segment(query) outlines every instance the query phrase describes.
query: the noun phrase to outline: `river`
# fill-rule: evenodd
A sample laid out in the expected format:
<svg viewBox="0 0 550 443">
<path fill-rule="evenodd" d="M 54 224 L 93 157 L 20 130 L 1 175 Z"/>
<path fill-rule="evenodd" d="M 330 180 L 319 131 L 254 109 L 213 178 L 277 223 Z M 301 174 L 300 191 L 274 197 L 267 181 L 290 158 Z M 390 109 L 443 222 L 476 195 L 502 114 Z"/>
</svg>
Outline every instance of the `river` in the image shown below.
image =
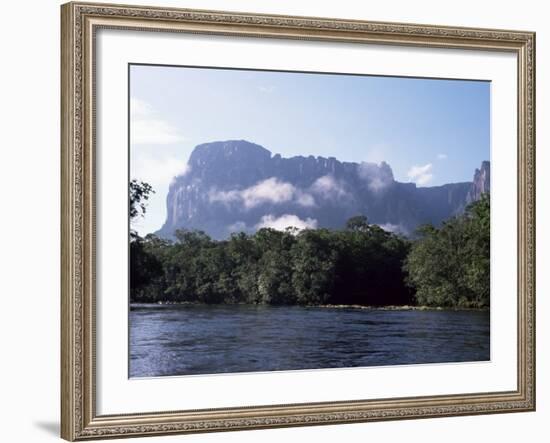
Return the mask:
<svg viewBox="0 0 550 443">
<path fill-rule="evenodd" d="M 490 359 L 490 317 L 488 311 L 401 310 L 394 311 L 365 309 L 286 306 L 214 305 L 132 305 L 130 312 L 130 377 L 141 377 L 329 368 L 429 363 L 486 361 Z"/>
</svg>

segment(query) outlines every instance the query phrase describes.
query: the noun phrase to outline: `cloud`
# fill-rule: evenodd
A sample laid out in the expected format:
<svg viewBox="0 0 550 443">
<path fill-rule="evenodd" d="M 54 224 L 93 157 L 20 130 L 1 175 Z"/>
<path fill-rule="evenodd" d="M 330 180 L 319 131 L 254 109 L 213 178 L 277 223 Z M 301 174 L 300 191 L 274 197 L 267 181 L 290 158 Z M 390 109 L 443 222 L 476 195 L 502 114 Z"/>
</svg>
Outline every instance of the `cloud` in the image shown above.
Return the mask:
<svg viewBox="0 0 550 443">
<path fill-rule="evenodd" d="M 147 102 L 131 96 L 130 101 L 130 112 L 131 118 L 138 118 L 136 119 L 150 117 L 155 113 L 152 108 Z"/>
<path fill-rule="evenodd" d="M 322 196 L 322 197 L 335 200 L 349 197 L 350 195 L 346 190 L 344 186 L 343 182 L 337 180 L 331 175 L 326 175 L 317 179 L 311 186 L 311 191 Z"/>
<path fill-rule="evenodd" d="M 383 143 L 376 143 L 368 147 L 364 159 L 366 162 L 379 164 L 380 163 L 389 160 L 392 151 L 392 147 L 387 143 L 381 142 Z"/>
<path fill-rule="evenodd" d="M 379 164 L 366 162 L 362 162 L 358 167 L 358 174 L 361 179 L 367 182 L 368 188 L 373 192 L 377 193 L 384 190 L 394 182 L 393 172 L 390 166 L 386 162 L 382 162 Z"/>
<path fill-rule="evenodd" d="M 172 155 L 168 155 L 162 156 L 139 153 L 132 157 L 131 172 L 131 177 L 145 181 L 155 186 L 169 184 L 172 179 L 177 176 L 184 176 L 190 169 L 185 160 L 179 157 Z"/>
<path fill-rule="evenodd" d="M 437 157 L 439 160 L 443 160 L 447 159 L 447 155 L 443 153 L 439 153 L 438 155 L 437 153 Z"/>
<path fill-rule="evenodd" d="M 315 229 L 317 226 L 317 220 L 308 217 L 306 220 L 302 220 L 297 216 L 293 214 L 285 214 L 279 217 L 270 214 L 262 217 L 260 221 L 256 226 L 257 229 L 266 228 L 270 228 L 282 231 L 286 230 L 286 228 L 292 227 L 299 230 L 308 229 Z"/>
<path fill-rule="evenodd" d="M 386 224 L 382 224 L 378 226 L 386 231 L 397 234 L 402 234 L 407 235 L 409 231 L 400 224 L 384 223 Z"/>
<path fill-rule="evenodd" d="M 310 194 L 306 193 L 287 182 L 281 181 L 275 177 L 271 177 L 243 190 L 236 190 L 224 191 L 210 190 L 209 197 L 210 202 L 220 202 L 226 204 L 240 202 L 247 210 L 267 203 L 272 204 L 279 204 L 292 202 L 300 206 L 307 207 L 315 206 L 315 200 Z"/>
<path fill-rule="evenodd" d="M 241 192 L 243 203 L 246 208 L 252 208 L 260 205 L 264 203 L 269 203 L 278 204 L 288 202 L 292 200 L 296 191 L 296 189 L 291 183 L 279 181 L 277 178 L 273 177 L 260 182 L 253 186 L 246 189 Z"/>
<path fill-rule="evenodd" d="M 259 91 L 263 93 L 267 93 L 269 94 L 273 92 L 274 92 L 275 88 L 273 85 L 260 85 L 258 88 Z"/>
<path fill-rule="evenodd" d="M 208 194 L 209 202 L 216 202 L 223 203 L 228 205 L 234 202 L 240 201 L 241 199 L 240 191 L 235 190 L 227 191 L 218 191 L 214 189 L 211 189 Z"/>
<path fill-rule="evenodd" d="M 314 198 L 311 194 L 303 192 L 299 190 L 296 190 L 295 200 L 300 206 L 307 207 L 312 207 L 316 205 L 315 199 Z"/>
<path fill-rule="evenodd" d="M 141 144 L 156 145 L 173 144 L 184 140 L 184 138 L 177 129 L 161 118 L 155 110 L 145 101 L 132 97 L 130 100 L 130 140 L 133 145 Z"/>
<path fill-rule="evenodd" d="M 131 125 L 131 143 L 135 145 L 140 144 L 155 145 L 174 144 L 184 140 L 182 136 L 178 134 L 177 130 L 164 121 L 158 120 L 134 120 Z"/>
<path fill-rule="evenodd" d="M 433 176 L 432 169 L 433 165 L 431 163 L 421 166 L 417 166 L 415 165 L 411 167 L 407 173 L 407 175 L 411 180 L 419 185 L 423 185 L 428 183 L 432 180 Z"/>
</svg>

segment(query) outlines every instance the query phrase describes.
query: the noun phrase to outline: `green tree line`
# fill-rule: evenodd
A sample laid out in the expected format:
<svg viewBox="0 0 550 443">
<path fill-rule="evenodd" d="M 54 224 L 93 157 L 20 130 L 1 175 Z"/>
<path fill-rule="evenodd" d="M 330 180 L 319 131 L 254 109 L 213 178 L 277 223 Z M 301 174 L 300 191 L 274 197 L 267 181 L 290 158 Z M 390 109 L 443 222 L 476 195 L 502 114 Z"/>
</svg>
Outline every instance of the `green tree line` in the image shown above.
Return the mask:
<svg viewBox="0 0 550 443">
<path fill-rule="evenodd" d="M 176 230 L 174 242 L 150 234 L 143 238 L 132 231 L 130 242 L 130 296 L 132 302 L 175 302 L 321 305 L 326 304 L 356 304 L 374 306 L 397 305 L 417 305 L 460 307 L 484 307 L 489 305 L 489 197 L 485 197 L 467 208 L 464 215 L 451 219 L 440 228 L 425 226 L 418 231 L 419 238 L 412 240 L 386 231 L 361 216 L 351 217 L 343 230 L 317 229 L 298 230 L 290 228 L 285 231 L 263 228 L 252 234 L 234 232 L 228 240 L 215 240 L 199 230 Z M 146 183 L 132 182 L 133 192 L 130 196 L 131 219 L 135 219 L 145 212 L 144 202 L 152 190 Z"/>
<path fill-rule="evenodd" d="M 415 290 L 415 300 L 420 305 L 451 307 L 472 307 L 477 308 L 488 307 L 490 303 L 490 199 L 488 194 L 483 194 L 480 200 L 469 205 L 463 215 L 449 219 L 438 229 L 430 225 L 422 226 L 418 231 L 419 239 L 414 241 L 404 264 L 407 284 Z"/>
</svg>

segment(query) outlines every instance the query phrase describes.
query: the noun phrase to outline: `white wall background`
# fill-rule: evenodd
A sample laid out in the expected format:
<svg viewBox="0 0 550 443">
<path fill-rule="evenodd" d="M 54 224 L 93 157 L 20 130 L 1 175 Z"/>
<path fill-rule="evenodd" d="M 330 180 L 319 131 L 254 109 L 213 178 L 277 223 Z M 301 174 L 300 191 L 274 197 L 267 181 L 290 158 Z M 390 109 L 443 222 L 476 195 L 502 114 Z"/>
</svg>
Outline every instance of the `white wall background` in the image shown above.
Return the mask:
<svg viewBox="0 0 550 443">
<path fill-rule="evenodd" d="M 1 204 L 0 209 L 0 293 L 2 300 L 0 307 L 0 393 L 1 441 L 6 442 L 44 442 L 57 440 L 59 422 L 59 0 L 29 0 L 24 2 L 10 2 L 3 5 L 0 32 L 0 176 Z M 550 234 L 546 228 L 550 222 L 550 174 L 544 172 L 550 165 L 550 128 L 545 124 L 550 118 L 550 16 L 543 1 L 525 0 L 520 2 L 463 0 L 459 2 L 388 0 L 383 2 L 282 0 L 265 0 L 258 2 L 243 0 L 127 0 L 132 3 L 298 15 L 309 15 L 385 21 L 395 21 L 537 31 L 537 146 L 538 281 L 537 332 L 538 411 L 531 413 L 300 428 L 152 438 L 140 441 L 232 442 L 319 441 L 397 441 L 405 439 L 409 442 L 545 441 L 550 417 L 550 355 L 545 351 L 549 349 L 550 323 L 544 321 L 549 309 L 550 273 L 546 272 L 550 262 Z"/>
</svg>

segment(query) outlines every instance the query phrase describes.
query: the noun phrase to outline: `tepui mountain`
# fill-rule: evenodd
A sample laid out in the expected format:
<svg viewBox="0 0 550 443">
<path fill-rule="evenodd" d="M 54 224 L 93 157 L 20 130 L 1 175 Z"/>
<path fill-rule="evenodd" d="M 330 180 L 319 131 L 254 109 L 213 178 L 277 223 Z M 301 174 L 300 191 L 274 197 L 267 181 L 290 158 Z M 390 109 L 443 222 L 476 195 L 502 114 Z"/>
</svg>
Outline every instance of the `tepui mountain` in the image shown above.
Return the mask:
<svg viewBox="0 0 550 443">
<path fill-rule="evenodd" d="M 419 225 L 429 223 L 437 225 L 452 216 L 462 213 L 469 203 L 479 199 L 482 193 L 490 192 L 490 162 L 485 160 L 473 174 L 473 181 L 420 188 L 416 184 L 396 182 L 389 164 L 342 162 L 333 157 L 297 156 L 286 158 L 273 154 L 262 146 L 242 140 L 229 140 L 202 144 L 195 147 L 189 159 L 186 173 L 173 178 L 167 197 L 167 219 L 157 234 L 163 237 L 172 238 L 176 229 L 199 229 L 217 239 L 227 238 L 231 233 L 240 231 L 251 232 L 263 227 L 283 229 L 287 226 L 302 228 L 343 228 L 350 217 L 363 214 L 372 222 L 388 230 L 410 235 Z"/>
</svg>

